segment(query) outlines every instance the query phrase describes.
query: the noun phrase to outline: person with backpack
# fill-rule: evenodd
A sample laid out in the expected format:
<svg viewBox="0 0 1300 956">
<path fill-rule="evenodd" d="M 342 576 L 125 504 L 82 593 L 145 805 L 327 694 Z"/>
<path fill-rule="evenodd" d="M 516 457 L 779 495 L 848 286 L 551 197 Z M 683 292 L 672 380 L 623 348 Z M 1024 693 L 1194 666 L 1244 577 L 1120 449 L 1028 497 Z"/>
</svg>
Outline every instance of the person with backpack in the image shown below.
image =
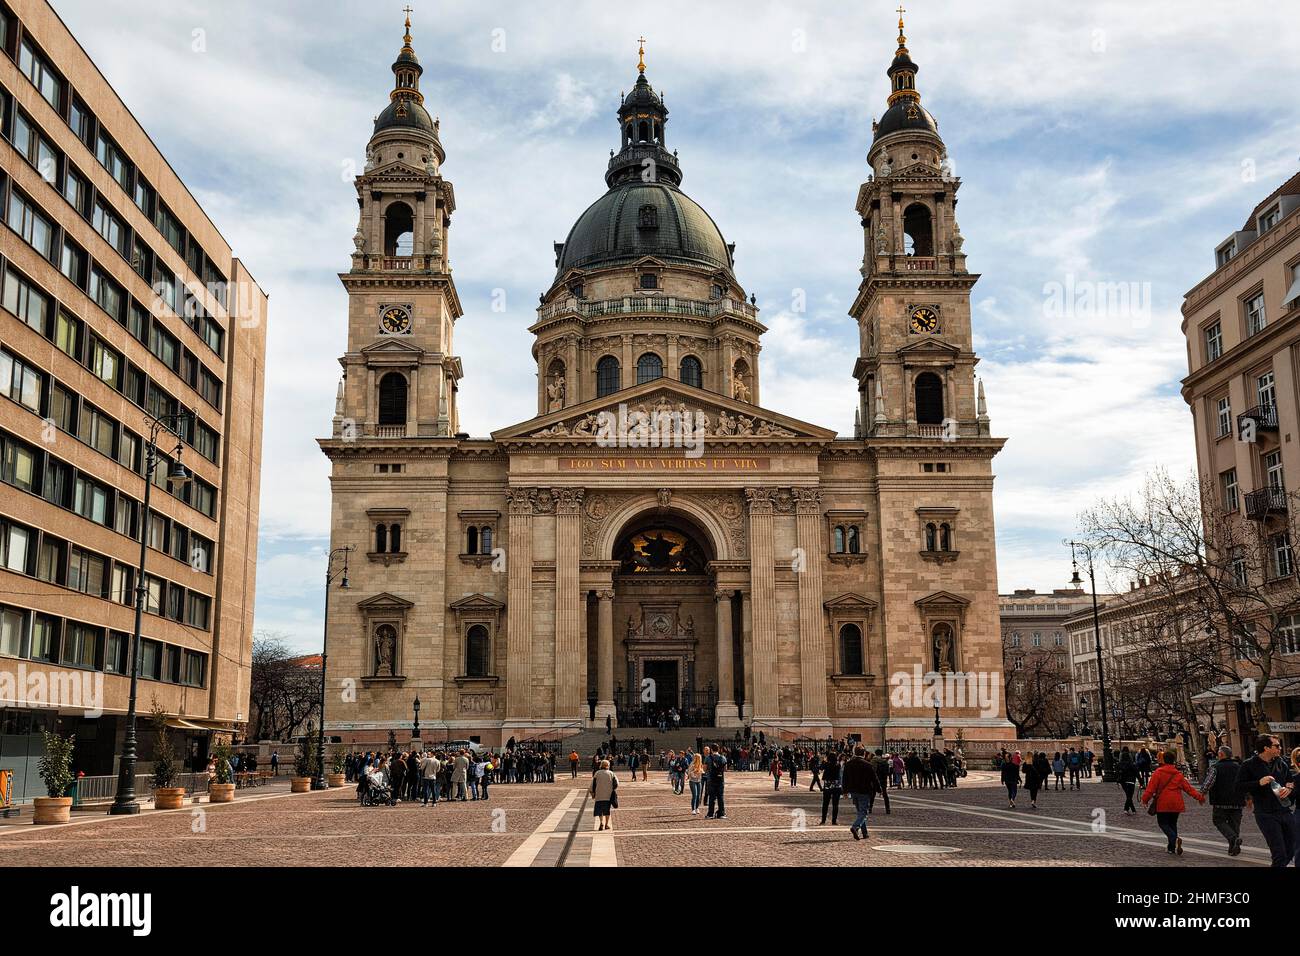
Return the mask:
<svg viewBox="0 0 1300 956">
<path fill-rule="evenodd" d="M 1179 855 L 1183 853 L 1182 841 L 1178 834 L 1178 818 L 1186 809 L 1182 794 L 1186 792 L 1203 804 L 1207 798 L 1190 783 L 1176 765 L 1176 753 L 1172 750 L 1164 752 L 1162 765 L 1153 772 L 1142 796 L 1143 803 L 1148 805 L 1148 811 L 1156 816 L 1158 825 L 1168 839 L 1167 853 Z"/>
<path fill-rule="evenodd" d="M 1081 778 L 1083 766 L 1083 756 L 1080 752 L 1071 747 L 1066 757 L 1066 762 L 1069 773 L 1070 785 L 1069 789 L 1073 790 L 1077 789 L 1081 790 Z"/>
<path fill-rule="evenodd" d="M 704 762 L 709 786 L 708 791 L 708 807 L 706 815 L 707 819 L 726 819 L 724 798 L 725 782 L 726 758 L 719 752 L 712 752 L 707 745 L 704 749 Z M 715 815 L 715 803 L 717 811 Z"/>
<path fill-rule="evenodd" d="M 1245 800 L 1237 788 L 1241 763 L 1233 758 L 1231 748 L 1224 744 L 1217 750 L 1217 760 L 1210 764 L 1201 789 L 1207 795 L 1212 811 L 1212 823 L 1228 841 L 1228 855 L 1233 856 L 1239 855 L 1242 843 L 1240 832 Z"/>
<path fill-rule="evenodd" d="M 1059 791 L 1065 789 L 1064 783 L 1065 769 L 1066 771 L 1065 763 L 1059 751 L 1054 753 L 1051 765 L 1055 780 L 1055 785 L 1054 789 Z"/>
</svg>

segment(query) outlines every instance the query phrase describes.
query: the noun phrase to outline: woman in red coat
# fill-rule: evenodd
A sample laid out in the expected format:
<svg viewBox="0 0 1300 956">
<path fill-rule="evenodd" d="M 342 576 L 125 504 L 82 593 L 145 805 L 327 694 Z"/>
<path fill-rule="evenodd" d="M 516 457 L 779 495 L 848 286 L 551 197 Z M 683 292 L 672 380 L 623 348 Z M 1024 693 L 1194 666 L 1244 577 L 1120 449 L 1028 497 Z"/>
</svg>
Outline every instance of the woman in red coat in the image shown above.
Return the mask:
<svg viewBox="0 0 1300 956">
<path fill-rule="evenodd" d="M 1141 798 L 1144 805 L 1154 798 L 1157 823 L 1168 839 L 1167 851 L 1172 854 L 1183 854 L 1182 842 L 1177 832 L 1179 815 L 1186 809 L 1182 795 L 1184 791 L 1204 805 L 1206 799 L 1175 766 L 1176 755 L 1174 751 L 1165 751 L 1163 755 L 1163 763 L 1153 772 Z"/>
</svg>

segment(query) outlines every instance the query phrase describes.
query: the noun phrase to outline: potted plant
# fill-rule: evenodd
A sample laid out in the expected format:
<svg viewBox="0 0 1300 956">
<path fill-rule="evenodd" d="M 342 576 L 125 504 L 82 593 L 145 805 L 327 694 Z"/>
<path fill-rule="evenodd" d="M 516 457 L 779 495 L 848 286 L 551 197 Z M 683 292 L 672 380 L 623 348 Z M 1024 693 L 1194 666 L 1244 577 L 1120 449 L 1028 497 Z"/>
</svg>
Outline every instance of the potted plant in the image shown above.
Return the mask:
<svg viewBox="0 0 1300 956">
<path fill-rule="evenodd" d="M 65 795 L 73 781 L 71 766 L 75 739 L 75 735 L 64 738 L 56 733 L 43 732 L 44 748 L 45 752 L 39 763 L 39 774 L 47 789 L 47 796 L 34 798 L 34 824 L 56 824 L 69 822 L 72 797 Z"/>
<path fill-rule="evenodd" d="M 315 739 L 310 735 L 304 735 L 301 740 L 299 748 L 295 758 L 295 774 L 291 779 L 291 793 L 302 793 L 309 792 L 311 787 L 311 781 L 316 771 L 316 760 Z"/>
<path fill-rule="evenodd" d="M 336 745 L 333 749 L 331 755 L 331 764 L 332 772 L 326 775 L 327 786 L 331 788 L 343 787 L 346 782 L 346 775 L 345 771 L 346 761 L 345 751 L 341 745 Z"/>
<path fill-rule="evenodd" d="M 155 700 L 152 715 L 152 721 L 155 731 L 153 783 L 155 809 L 162 810 L 181 809 L 184 803 L 185 788 L 174 786 L 177 777 L 175 765 L 175 754 L 169 730 L 166 724 L 166 714 Z"/>
<path fill-rule="evenodd" d="M 215 761 L 215 776 L 209 785 L 209 803 L 216 803 L 232 802 L 234 798 L 235 785 L 232 779 L 232 772 L 230 760 L 233 751 L 229 745 L 224 743 L 217 746 L 214 751 Z"/>
</svg>

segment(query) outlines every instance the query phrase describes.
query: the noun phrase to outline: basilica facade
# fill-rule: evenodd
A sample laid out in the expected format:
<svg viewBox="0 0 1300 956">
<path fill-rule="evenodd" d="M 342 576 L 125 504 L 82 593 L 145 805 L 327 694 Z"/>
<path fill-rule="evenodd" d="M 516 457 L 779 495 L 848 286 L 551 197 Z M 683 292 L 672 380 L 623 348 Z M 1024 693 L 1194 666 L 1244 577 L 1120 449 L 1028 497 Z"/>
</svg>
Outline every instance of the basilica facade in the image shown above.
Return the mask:
<svg viewBox="0 0 1300 956">
<path fill-rule="evenodd" d="M 478 439 L 461 432 L 456 396 L 466 370 L 452 345 L 462 308 L 449 268 L 448 237 L 455 202 L 438 125 L 424 105 L 409 19 L 389 104 L 377 118 L 356 190 L 360 217 L 350 269 L 340 276 L 350 298 L 347 344 L 331 437 L 319 442 L 332 464 L 332 545 L 348 563 L 348 589 L 332 588 L 327 611 L 327 730 L 350 744 L 409 738 L 416 698 L 425 739 L 557 739 L 590 727 L 642 725 L 664 711 L 701 726 L 749 728 L 788 738 L 858 733 L 866 743 L 930 738 L 934 705 L 912 693 L 920 677 L 1002 672 L 990 464 L 1004 441 L 991 436 L 973 353 L 969 296 L 978 277 L 968 272 L 955 213 L 958 188 L 933 118 L 921 104 L 901 20 L 887 108 L 873 128 L 868 176 L 855 195 L 864 241 L 859 290 L 850 313 L 858 328 L 859 354 L 844 357 L 842 372 L 857 385 L 857 421 L 851 437 L 763 406 L 759 356 L 765 326 L 733 267 L 733 249 L 709 214 L 682 191 L 682 169 L 667 132 L 668 110 L 646 76 L 644 59 L 617 112 L 617 144 L 605 172 L 606 189 L 555 247 L 556 272 L 530 328 L 537 367 L 537 414 Z M 999 699 L 991 706 L 944 706 L 943 730 L 975 740 L 1014 736 Z"/>
</svg>

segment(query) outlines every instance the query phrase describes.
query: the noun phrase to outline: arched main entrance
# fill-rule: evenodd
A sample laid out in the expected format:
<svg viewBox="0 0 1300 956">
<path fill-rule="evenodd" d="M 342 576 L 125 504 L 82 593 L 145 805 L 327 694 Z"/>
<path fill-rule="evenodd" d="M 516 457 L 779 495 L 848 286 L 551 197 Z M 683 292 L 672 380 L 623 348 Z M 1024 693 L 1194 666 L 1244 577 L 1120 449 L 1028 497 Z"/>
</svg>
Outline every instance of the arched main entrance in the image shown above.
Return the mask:
<svg viewBox="0 0 1300 956">
<path fill-rule="evenodd" d="M 609 666 L 614 680 L 613 698 L 619 727 L 655 726 L 662 719 L 670 725 L 713 726 L 720 688 L 719 648 L 739 660 L 738 635 L 733 623 L 739 616 L 725 615 L 729 632 L 720 643 L 717 582 L 711 563 L 719 556 L 714 538 L 703 521 L 683 509 L 651 506 L 625 517 L 607 544 L 612 587 L 607 593 L 611 609 L 600 608 L 601 594 L 594 594 L 588 605 L 588 635 L 598 635 L 600 613 L 611 615 L 613 636 Z M 589 698 L 597 697 L 601 662 L 596 640 L 588 640 Z"/>
</svg>

